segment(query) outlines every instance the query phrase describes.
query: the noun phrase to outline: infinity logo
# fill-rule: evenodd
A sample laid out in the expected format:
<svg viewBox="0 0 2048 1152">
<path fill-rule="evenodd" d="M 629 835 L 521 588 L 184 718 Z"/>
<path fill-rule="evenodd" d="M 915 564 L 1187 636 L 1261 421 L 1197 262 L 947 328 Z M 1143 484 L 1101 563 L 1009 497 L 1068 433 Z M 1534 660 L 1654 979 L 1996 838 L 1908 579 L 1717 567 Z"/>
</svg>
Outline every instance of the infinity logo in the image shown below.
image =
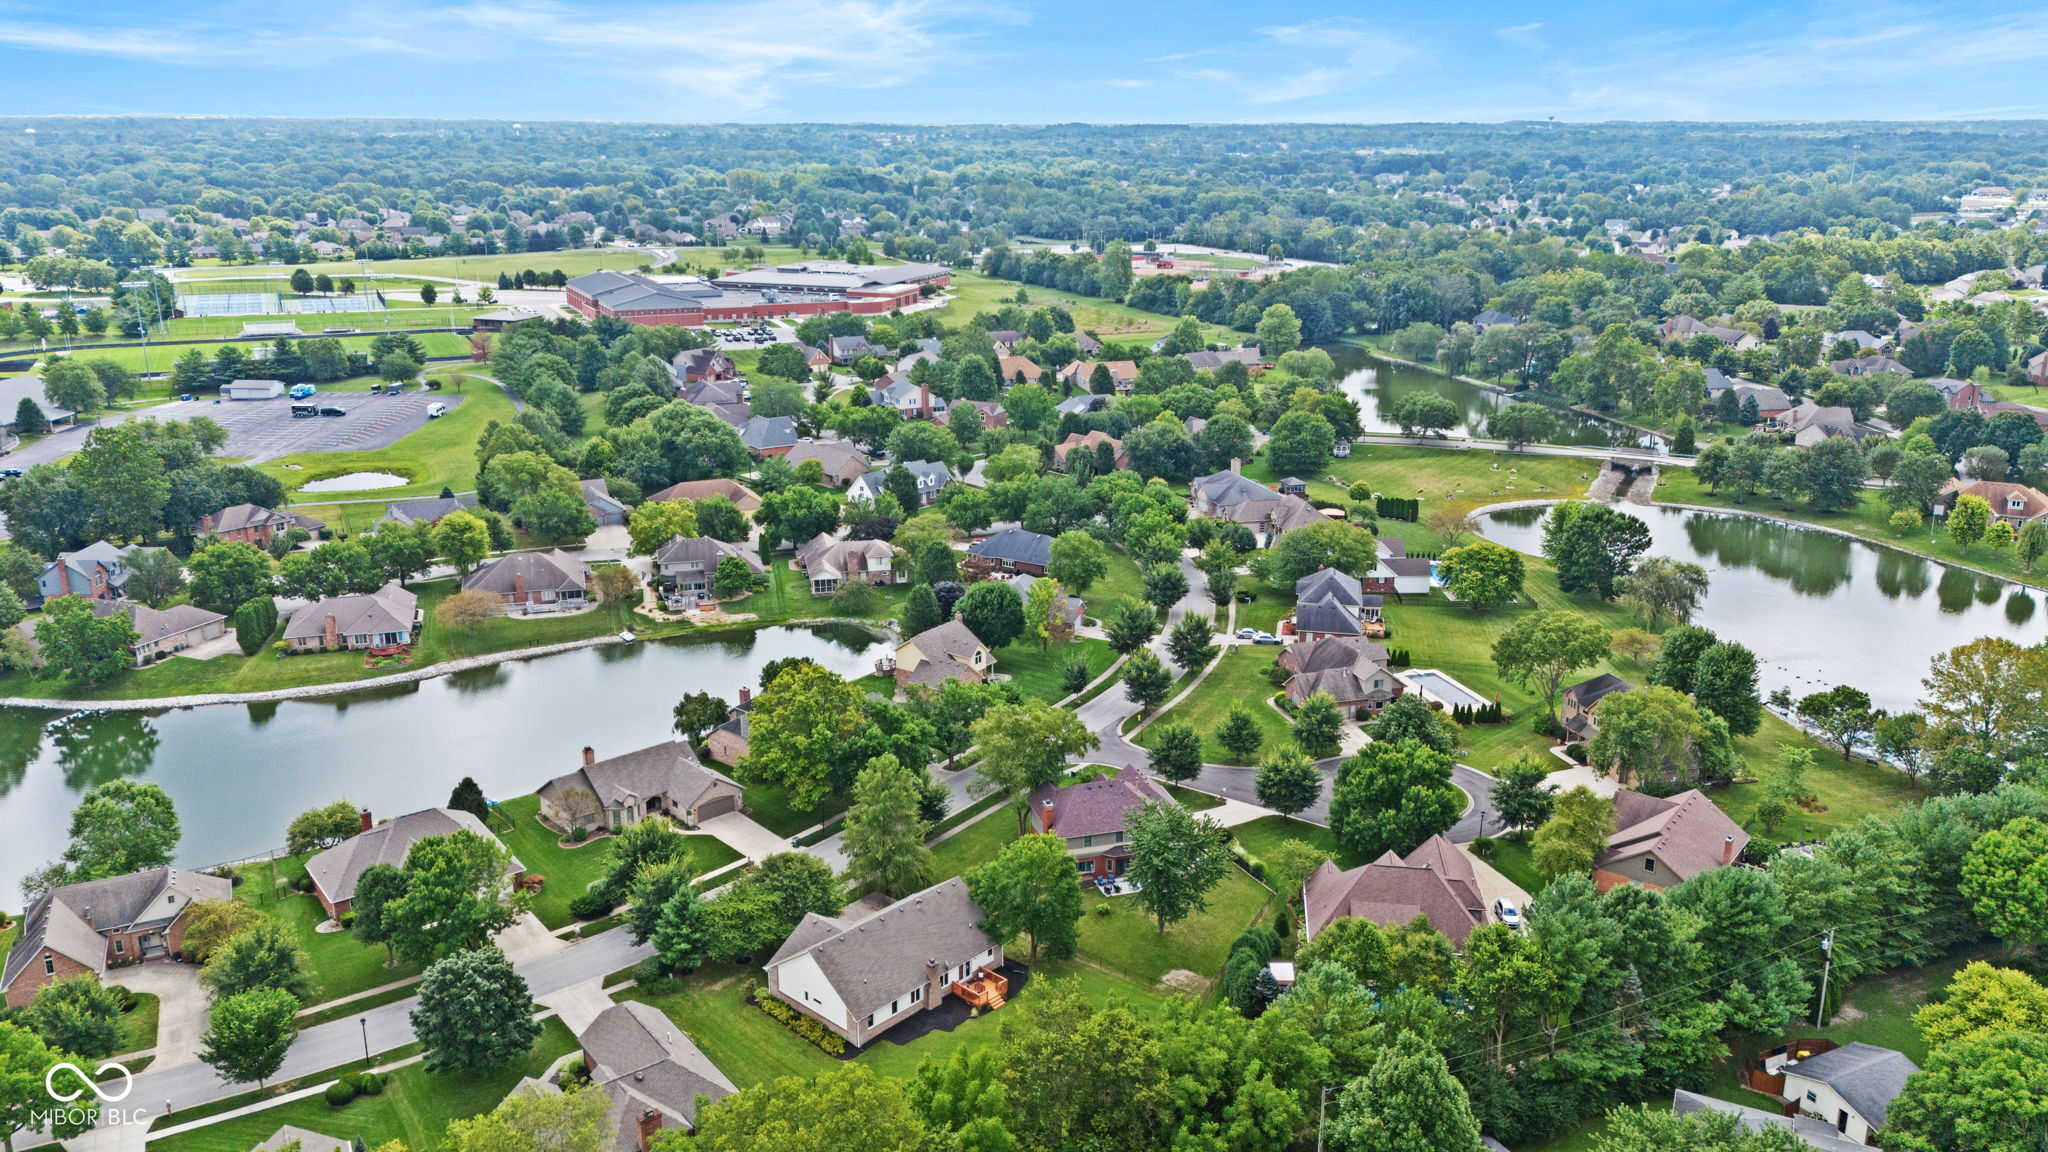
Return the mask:
<svg viewBox="0 0 2048 1152">
<path fill-rule="evenodd" d="M 50 1098 L 61 1103 L 70 1103 L 78 1100 L 89 1091 L 103 1102 L 112 1103 L 122 1101 L 133 1091 L 133 1075 L 122 1065 L 112 1061 L 100 1064 L 92 1076 L 78 1065 L 68 1062 L 61 1062 L 51 1067 L 45 1074 L 45 1088 Z M 83 1087 L 71 1091 L 68 1095 L 60 1093 L 56 1087 L 57 1073 L 68 1070 Z M 111 1092 L 102 1087 L 94 1078 L 110 1070 L 118 1071 L 121 1075 L 119 1092 Z"/>
</svg>

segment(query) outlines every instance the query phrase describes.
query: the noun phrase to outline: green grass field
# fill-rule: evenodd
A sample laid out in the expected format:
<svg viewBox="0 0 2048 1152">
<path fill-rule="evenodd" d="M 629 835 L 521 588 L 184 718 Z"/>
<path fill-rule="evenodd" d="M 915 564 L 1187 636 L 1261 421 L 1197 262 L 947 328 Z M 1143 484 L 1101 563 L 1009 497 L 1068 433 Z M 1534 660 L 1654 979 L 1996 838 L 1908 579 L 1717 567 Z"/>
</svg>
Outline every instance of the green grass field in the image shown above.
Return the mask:
<svg viewBox="0 0 2048 1152">
<path fill-rule="evenodd" d="M 227 280 L 276 276 L 288 277 L 293 268 L 302 267 L 315 274 L 325 273 L 336 279 L 352 275 L 360 283 L 365 272 L 384 277 L 424 276 L 483 280 L 494 283 L 499 272 L 514 273 L 530 269 L 541 273 L 559 269 L 572 277 L 604 269 L 633 270 L 649 262 L 649 253 L 598 248 L 556 251 L 378 261 L 339 260 L 295 265 L 255 264 L 200 266 L 179 270 L 176 280 Z M 684 254 L 700 250 L 683 249 Z"/>
<path fill-rule="evenodd" d="M 1143 586 L 1142 576 L 1135 562 L 1119 549 L 1110 548 L 1107 574 L 1090 585 L 1086 592 L 1080 594 L 1084 602 L 1088 618 L 1099 619 L 1108 606 L 1118 599 L 1142 600 Z"/>
<path fill-rule="evenodd" d="M 1276 691 L 1266 676 L 1281 648 L 1270 646 L 1233 645 L 1226 648 L 1218 663 L 1183 701 L 1162 713 L 1134 741 L 1148 749 L 1159 726 L 1165 723 L 1190 723 L 1203 738 L 1202 755 L 1204 763 L 1255 764 L 1265 753 L 1293 742 L 1287 721 L 1264 702 Z M 1217 743 L 1215 735 L 1232 709 L 1242 707 L 1253 716 L 1264 739 L 1259 750 L 1242 762 Z"/>
<path fill-rule="evenodd" d="M 535 899 L 532 910 L 545 926 L 556 930 L 572 922 L 568 904 L 609 873 L 614 859 L 609 838 L 595 837 L 579 845 L 563 847 L 559 836 L 538 821 L 539 798 L 531 794 L 497 804 L 491 827 L 529 872 L 544 875 L 548 882 Z M 740 855 L 709 835 L 687 834 L 682 836 L 692 872 L 700 875 L 737 860 Z"/>
<path fill-rule="evenodd" d="M 1234 867 L 1208 895 L 1206 908 L 1159 932 L 1153 919 L 1144 913 L 1131 896 L 1103 897 L 1091 891 L 1084 896 L 1087 909 L 1081 922 L 1081 954 L 1133 980 L 1187 990 L 1205 989 L 1221 969 L 1232 941 L 1260 917 L 1272 893 L 1246 874 Z"/>
<path fill-rule="evenodd" d="M 1106 300 L 988 277 L 974 271 L 954 270 L 951 281 L 952 300 L 937 313 L 946 324 L 960 327 L 978 313 L 993 313 L 1014 301 L 1020 288 L 1029 296 L 1029 307 L 1058 303 L 1072 311 L 1077 329 L 1092 332 L 1105 343 L 1147 343 L 1171 332 L 1179 319 L 1140 310 Z M 1249 336 L 1219 325 L 1202 325 L 1210 341 L 1235 347 Z"/>
<path fill-rule="evenodd" d="M 1010 677 L 1020 692 L 1027 696 L 1053 703 L 1067 695 L 1061 684 L 1063 670 L 1069 663 L 1084 662 L 1090 670 L 1090 679 L 1102 673 L 1115 658 L 1105 641 L 1089 638 L 1078 639 L 1042 650 L 1030 641 L 1023 641 L 995 651 L 997 673 Z"/>
<path fill-rule="evenodd" d="M 315 896 L 276 888 L 273 881 L 292 881 L 305 875 L 305 856 L 239 866 L 236 870 L 245 880 L 235 889 L 235 898 L 255 906 L 267 916 L 290 929 L 307 955 L 319 986 L 313 1003 L 336 999 L 420 975 L 421 967 L 402 963 L 386 967 L 387 953 L 384 947 L 362 943 L 346 932 L 318 932 L 316 927 L 329 918 Z"/>
<path fill-rule="evenodd" d="M 394 1140 L 417 1152 L 439 1149 L 449 1123 L 494 1109 L 523 1077 L 540 1075 L 560 1057 L 575 1049 L 575 1039 L 559 1020 L 548 1019 L 528 1056 L 479 1076 L 429 1073 L 417 1063 L 389 1074 L 383 1094 L 361 1097 L 341 1108 L 332 1108 L 318 1095 L 216 1122 L 188 1133 L 150 1141 L 161 1152 L 244 1152 L 265 1140 L 281 1126 L 291 1125 L 375 1147 Z"/>
<path fill-rule="evenodd" d="M 498 387 L 470 377 L 458 387 L 455 374 L 443 388 L 447 396 L 462 398 L 440 419 L 431 420 L 388 447 L 363 451 L 298 453 L 263 462 L 255 467 L 291 488 L 323 478 L 361 471 L 381 471 L 409 477 L 410 483 L 402 487 L 376 490 L 372 495 L 381 501 L 438 495 L 444 486 L 458 492 L 475 489 L 476 442 L 491 421 L 512 421 L 517 414 L 510 398 Z M 308 503 L 316 505 L 332 499 L 333 494 L 314 494 Z M 379 506 L 364 526 L 383 513 Z"/>
<path fill-rule="evenodd" d="M 1371 493 L 1421 499 L 1423 520 L 1440 511 L 1463 513 L 1482 505 L 1513 500 L 1574 498 L 1583 494 L 1601 464 L 1589 458 L 1537 456 L 1476 450 L 1358 445 L 1349 459 L 1332 460 L 1323 471 L 1353 486 L 1364 484 Z M 1412 548 L 1435 548 L 1435 536 L 1420 524 L 1381 523 L 1384 534 L 1405 536 Z M 1349 492 L 1320 476 L 1309 478 L 1308 495 L 1334 501 L 1348 501 Z M 1244 467 L 1245 475 L 1268 484 L 1279 480 L 1262 457 Z"/>
<path fill-rule="evenodd" d="M 95 348 L 90 346 L 79 346 L 74 354 L 83 359 L 114 362 L 136 374 L 148 373 L 160 375 L 168 372 L 179 357 L 196 347 L 210 358 L 223 348 L 232 346 L 247 352 L 272 346 L 272 340 L 214 342 L 195 344 L 151 344 L 146 347 Z M 426 355 L 433 357 L 466 355 L 471 349 L 467 336 L 449 332 L 426 332 L 415 335 Z M 375 338 L 374 332 L 337 337 L 349 351 L 367 351 Z M 425 327 L 427 324 L 405 324 L 398 327 Z M 62 351 L 53 347 L 52 355 Z"/>
</svg>

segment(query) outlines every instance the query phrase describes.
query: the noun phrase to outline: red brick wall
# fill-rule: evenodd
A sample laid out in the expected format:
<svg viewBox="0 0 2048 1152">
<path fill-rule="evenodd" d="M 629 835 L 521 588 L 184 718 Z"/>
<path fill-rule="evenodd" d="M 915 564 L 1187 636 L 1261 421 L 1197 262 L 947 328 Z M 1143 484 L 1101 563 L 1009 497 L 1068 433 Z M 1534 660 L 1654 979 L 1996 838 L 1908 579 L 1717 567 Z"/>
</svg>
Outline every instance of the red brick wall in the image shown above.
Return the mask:
<svg viewBox="0 0 2048 1152">
<path fill-rule="evenodd" d="M 61 954 L 45 952 L 55 958 L 55 975 L 45 975 L 42 956 L 33 957 L 28 966 L 8 989 L 6 996 L 6 1005 L 11 1008 L 24 1006 L 33 1000 L 42 987 L 56 980 L 82 975 L 93 975 L 91 969 Z"/>
</svg>

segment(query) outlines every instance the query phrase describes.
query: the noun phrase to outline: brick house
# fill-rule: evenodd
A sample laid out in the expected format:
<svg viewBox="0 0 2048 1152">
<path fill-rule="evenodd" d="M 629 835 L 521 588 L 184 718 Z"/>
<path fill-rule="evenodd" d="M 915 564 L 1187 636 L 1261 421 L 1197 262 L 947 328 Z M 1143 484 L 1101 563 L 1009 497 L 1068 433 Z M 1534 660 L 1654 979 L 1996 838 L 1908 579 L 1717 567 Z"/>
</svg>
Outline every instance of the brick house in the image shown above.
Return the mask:
<svg viewBox="0 0 2048 1152">
<path fill-rule="evenodd" d="M 519 607 L 530 612 L 580 607 L 587 601 L 590 569 L 579 557 L 559 549 L 551 552 L 519 552 L 500 557 L 478 567 L 461 581 L 462 590 L 481 590 L 496 596 L 506 607 Z"/>
<path fill-rule="evenodd" d="M 878 586 L 898 583 L 893 566 L 899 550 L 885 540 L 854 540 L 839 536 L 821 534 L 797 550 L 794 560 L 795 567 L 806 576 L 814 596 L 832 595 L 845 580 L 861 577 Z"/>
<path fill-rule="evenodd" d="M 991 559 L 1002 573 L 1023 573 L 1043 577 L 1050 562 L 1052 537 L 1018 528 L 1007 528 L 971 543 L 967 551 L 971 555 Z"/>
<path fill-rule="evenodd" d="M 411 644 L 417 636 L 421 618 L 415 594 L 394 581 L 373 593 L 323 598 L 293 611 L 283 636 L 291 651 L 358 650 Z"/>
<path fill-rule="evenodd" d="M 356 893 L 356 886 L 363 872 L 375 865 L 403 866 L 412 847 L 422 840 L 466 830 L 495 844 L 500 842 L 472 813 L 446 808 L 432 808 L 376 823 L 368 810 L 362 811 L 360 833 L 308 859 L 306 866 L 315 894 L 331 918 L 347 913 Z M 506 879 L 515 884 L 523 868 L 515 857 L 510 863 Z"/>
<path fill-rule="evenodd" d="M 1609 837 L 1607 849 L 1595 860 L 1593 879 L 1602 893 L 1625 882 L 1664 890 L 1699 874 L 1736 863 L 1751 837 L 1696 788 L 1668 797 L 1656 797 L 1622 788 L 1613 795 L 1616 831 Z"/>
<path fill-rule="evenodd" d="M 916 685 L 938 688 L 950 679 L 982 684 L 994 673 L 995 659 L 991 650 L 957 617 L 907 639 L 897 648 L 891 663 L 896 685 L 900 688 Z"/>
<path fill-rule="evenodd" d="M 1121 876 L 1129 864 L 1130 851 L 1126 841 L 1126 821 L 1132 811 L 1149 802 L 1176 803 L 1163 787 L 1147 775 L 1130 766 L 1115 775 L 1064 787 L 1055 782 L 1039 788 L 1028 798 L 1031 831 L 1062 836 L 1083 878 Z"/>
<path fill-rule="evenodd" d="M 128 561 L 141 549 L 135 545 L 117 546 L 101 540 L 74 551 L 57 553 L 56 558 L 45 566 L 37 581 L 39 595 L 46 600 L 67 595 L 80 596 L 97 600 L 114 600 L 123 597 L 128 575 Z"/>
<path fill-rule="evenodd" d="M 48 983 L 75 976 L 103 977 L 110 968 L 162 958 L 182 950 L 185 911 L 196 901 L 231 899 L 233 885 L 225 878 L 171 868 L 157 868 L 122 876 L 59 887 L 38 898 L 24 915 L 21 934 L 0 968 L 0 990 L 9 1009 L 26 1005 Z"/>
<path fill-rule="evenodd" d="M 672 740 L 600 761 L 589 746 L 582 750 L 582 765 L 573 772 L 549 780 L 537 790 L 541 818 L 560 831 L 582 826 L 616 831 L 655 816 L 666 816 L 687 827 L 696 827 L 707 818 L 742 811 L 742 788 L 727 776 L 703 765 L 685 742 Z"/>
<path fill-rule="evenodd" d="M 317 535 L 325 526 L 322 521 L 294 513 L 245 503 L 230 506 L 200 518 L 196 527 L 200 536 L 221 540 L 249 543 L 267 550 L 275 539 L 295 527 Z"/>
</svg>

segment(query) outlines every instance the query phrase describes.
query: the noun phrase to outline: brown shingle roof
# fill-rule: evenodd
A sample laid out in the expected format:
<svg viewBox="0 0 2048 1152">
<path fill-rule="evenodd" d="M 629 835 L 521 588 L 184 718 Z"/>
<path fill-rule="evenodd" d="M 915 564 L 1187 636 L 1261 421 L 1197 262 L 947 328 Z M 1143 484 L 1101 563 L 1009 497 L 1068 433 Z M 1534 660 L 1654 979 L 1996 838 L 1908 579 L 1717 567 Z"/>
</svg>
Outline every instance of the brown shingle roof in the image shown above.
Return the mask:
<svg viewBox="0 0 2048 1152">
<path fill-rule="evenodd" d="M 1067 838 L 1116 834 L 1123 830 L 1130 812 L 1149 802 L 1174 803 L 1170 795 L 1150 777 L 1130 766 L 1115 775 L 1063 788 L 1056 783 L 1043 786 L 1032 794 L 1029 801 L 1034 816 L 1054 834 Z"/>
<path fill-rule="evenodd" d="M 1459 849 L 1441 836 L 1432 837 L 1402 859 L 1389 852 L 1370 864 L 1344 872 L 1328 861 L 1320 866 L 1303 887 L 1305 936 L 1310 936 L 1340 917 L 1366 918 L 1383 927 L 1396 927 L 1424 915 L 1436 930 L 1455 945 L 1462 945 L 1473 929 L 1484 923 L 1484 905 L 1472 867 Z"/>
<path fill-rule="evenodd" d="M 1617 830 L 1609 837 L 1608 848 L 1595 863 L 1602 866 L 1619 859 L 1644 854 L 1654 855 L 1669 871 L 1674 883 L 1720 867 L 1738 857 L 1751 837 L 1696 788 L 1663 799 L 1622 788 L 1613 797 Z"/>
</svg>

